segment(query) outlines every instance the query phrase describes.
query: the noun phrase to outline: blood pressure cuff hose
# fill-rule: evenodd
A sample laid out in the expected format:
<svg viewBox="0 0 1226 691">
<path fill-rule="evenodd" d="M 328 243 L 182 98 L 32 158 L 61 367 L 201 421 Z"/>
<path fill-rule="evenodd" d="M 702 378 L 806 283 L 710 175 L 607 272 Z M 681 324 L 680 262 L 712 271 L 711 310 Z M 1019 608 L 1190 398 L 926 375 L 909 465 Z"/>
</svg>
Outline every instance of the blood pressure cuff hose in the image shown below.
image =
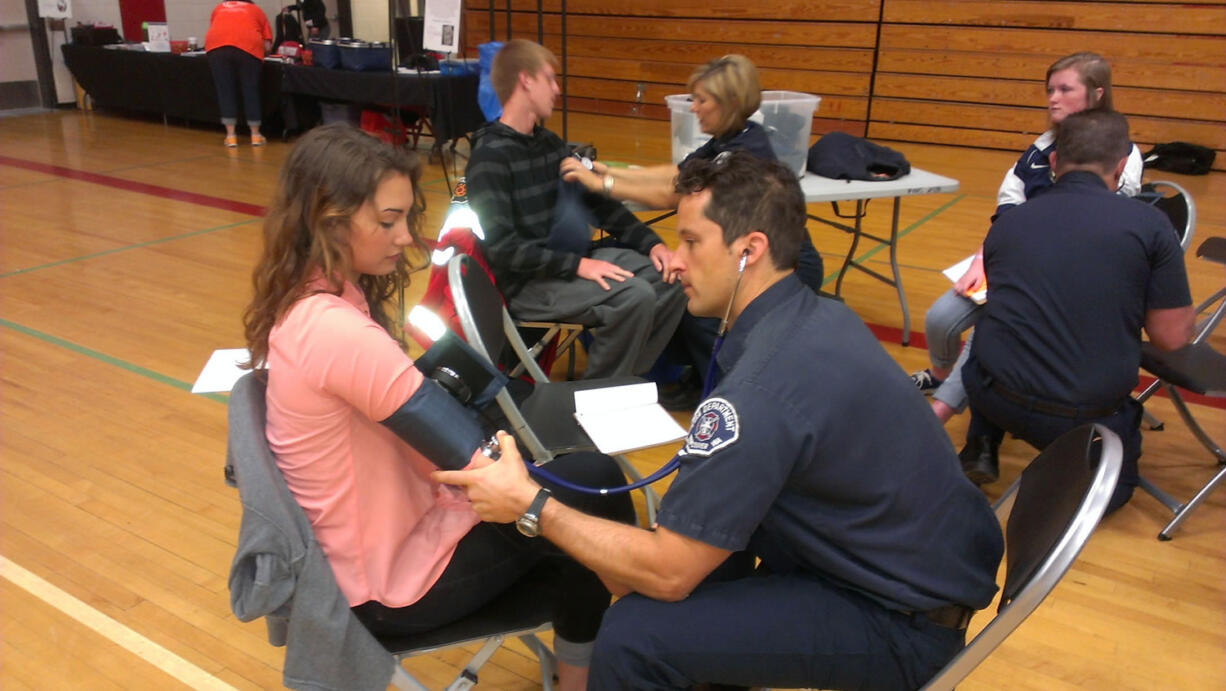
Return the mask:
<svg viewBox="0 0 1226 691">
<path fill-rule="evenodd" d="M 484 439 L 481 429 L 473 413 L 455 400 L 434 380 L 426 378 L 411 397 L 388 417 L 380 422 L 439 468 L 445 470 L 458 470 L 464 468 Z"/>
</svg>

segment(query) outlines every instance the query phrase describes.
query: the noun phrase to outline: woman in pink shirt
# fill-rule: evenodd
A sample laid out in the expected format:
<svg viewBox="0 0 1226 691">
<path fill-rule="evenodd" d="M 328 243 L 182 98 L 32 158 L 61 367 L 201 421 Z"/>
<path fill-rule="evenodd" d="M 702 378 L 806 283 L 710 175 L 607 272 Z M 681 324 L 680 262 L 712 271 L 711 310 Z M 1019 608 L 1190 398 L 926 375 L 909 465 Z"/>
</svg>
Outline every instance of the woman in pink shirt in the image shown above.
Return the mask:
<svg viewBox="0 0 1226 691">
<path fill-rule="evenodd" d="M 280 174 L 277 191 L 264 223 L 265 248 L 253 274 L 254 296 L 243 317 L 253 365 L 267 371 L 267 438 L 289 487 L 307 515 L 339 585 L 360 620 L 377 635 L 412 634 L 437 628 L 477 610 L 523 578 L 547 586 L 555 602 L 555 645 L 563 688 L 583 688 L 590 646 L 611 596 L 597 578 L 545 541 L 522 535 L 512 526 L 481 523 L 462 493 L 431 481 L 431 470 L 471 467 L 490 462 L 478 449 L 486 434 L 475 415 L 417 370 L 403 349 L 400 300 L 411 269 L 405 253 L 424 258 L 418 233 L 425 206 L 418 184 L 422 168 L 415 154 L 391 147 L 345 124 L 312 129 L 296 144 Z M 581 484 L 607 486 L 625 483 L 612 459 L 594 454 L 559 459 L 550 465 Z M 613 500 L 556 491 L 554 496 L 570 505 L 607 517 L 632 522 L 634 509 L 624 494 Z"/>
</svg>

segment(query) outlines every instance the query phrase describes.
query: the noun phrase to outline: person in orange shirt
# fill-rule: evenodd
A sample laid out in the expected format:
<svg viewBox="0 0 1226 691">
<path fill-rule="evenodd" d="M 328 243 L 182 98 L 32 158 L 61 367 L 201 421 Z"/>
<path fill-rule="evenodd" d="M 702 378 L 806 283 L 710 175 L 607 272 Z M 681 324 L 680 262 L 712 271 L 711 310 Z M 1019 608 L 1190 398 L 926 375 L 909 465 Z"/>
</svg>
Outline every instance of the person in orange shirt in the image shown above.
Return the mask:
<svg viewBox="0 0 1226 691">
<path fill-rule="evenodd" d="M 229 148 L 237 147 L 236 127 L 238 107 L 238 93 L 240 89 L 246 121 L 251 131 L 252 146 L 263 146 L 267 140 L 260 132 L 261 117 L 260 84 L 263 57 L 271 47 L 273 33 L 263 11 L 249 0 L 224 0 L 213 9 L 205 39 L 206 54 L 214 80 L 222 122 L 226 130 L 224 145 Z"/>
<path fill-rule="evenodd" d="M 568 691 L 584 688 L 591 646 L 612 596 L 597 577 L 528 528 L 482 523 L 464 493 L 431 480 L 432 470 L 482 467 L 491 461 L 480 449 L 485 435 L 475 412 L 462 406 L 435 381 L 424 376 L 403 349 L 403 306 L 396 304 L 410 276 L 406 254 L 425 259 L 418 233 L 426 206 L 420 188 L 421 163 L 413 153 L 390 146 L 348 125 L 336 124 L 314 128 L 293 145 L 264 224 L 265 247 L 253 273 L 254 296 L 243 317 L 252 364 L 267 376 L 267 439 L 291 493 L 304 510 L 340 588 L 358 619 L 377 636 L 410 635 L 438 628 L 478 610 L 510 588 L 531 582 L 551 604 L 561 689 Z M 561 456 L 548 466 L 573 483 L 599 488 L 626 483 L 611 457 L 592 453 Z M 628 494 L 602 497 L 553 488 L 553 497 L 581 511 L 625 523 L 635 519 Z"/>
</svg>

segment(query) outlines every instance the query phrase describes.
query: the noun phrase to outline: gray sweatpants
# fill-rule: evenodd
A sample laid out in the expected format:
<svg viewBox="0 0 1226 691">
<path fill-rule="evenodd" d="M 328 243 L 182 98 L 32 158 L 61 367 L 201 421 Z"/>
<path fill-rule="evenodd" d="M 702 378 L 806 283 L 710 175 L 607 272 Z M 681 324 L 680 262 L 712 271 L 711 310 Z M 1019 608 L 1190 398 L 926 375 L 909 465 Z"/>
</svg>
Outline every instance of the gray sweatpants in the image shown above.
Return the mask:
<svg viewBox="0 0 1226 691">
<path fill-rule="evenodd" d="M 509 310 L 517 319 L 533 321 L 559 321 L 583 324 L 594 329 L 593 341 L 587 352 L 587 364 L 583 377 L 590 378 L 645 374 L 650 369 L 674 333 L 688 301 L 678 283 L 667 284 L 652 264 L 650 258 L 633 250 L 620 248 L 600 248 L 591 253 L 592 258 L 610 262 L 632 272 L 634 276 L 622 282 L 607 279 L 610 289 L 606 291 L 596 282 L 580 278 L 568 279 L 542 279 L 529 282 L 509 302 Z"/>
</svg>

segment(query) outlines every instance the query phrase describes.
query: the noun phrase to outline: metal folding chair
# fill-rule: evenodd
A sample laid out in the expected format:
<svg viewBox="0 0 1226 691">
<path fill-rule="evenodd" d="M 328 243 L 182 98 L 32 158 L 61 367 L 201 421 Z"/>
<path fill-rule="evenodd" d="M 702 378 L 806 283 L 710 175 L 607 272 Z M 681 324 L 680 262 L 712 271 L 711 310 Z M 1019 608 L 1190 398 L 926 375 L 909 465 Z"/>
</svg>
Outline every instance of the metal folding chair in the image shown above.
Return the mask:
<svg viewBox="0 0 1226 691">
<path fill-rule="evenodd" d="M 1113 432 L 1099 425 L 1085 425 L 1063 435 L 1045 449 L 1023 471 L 1018 481 L 998 503 L 998 513 L 1009 513 L 1006 528 L 1006 575 L 997 614 L 968 645 L 925 685 L 924 689 L 934 691 L 950 690 L 963 680 L 1039 606 L 1071 566 L 1100 520 L 1113 493 L 1122 463 L 1122 443 Z"/>
<path fill-rule="evenodd" d="M 520 364 L 535 382 L 532 392 L 522 403 L 517 403 L 505 386 L 496 396 L 498 406 L 509 422 L 516 437 L 538 465 L 565 453 L 596 450 L 595 445 L 574 419 L 574 391 L 643 382 L 638 377 L 617 377 L 612 379 L 551 382 L 521 338 L 495 287 L 486 274 L 466 255 L 458 254 L 448 262 L 448 279 L 456 310 L 467 342 L 490 362 L 497 363 L 506 345 L 510 346 Z M 652 487 L 644 487 L 648 525 L 653 524 L 659 499 Z M 635 480 L 643 477 L 623 455 L 612 456 L 626 475 Z"/>
<path fill-rule="evenodd" d="M 1180 502 L 1142 476 L 1139 485 L 1173 512 L 1173 517 L 1157 536 L 1161 540 L 1169 540 L 1182 522 L 1219 485 L 1226 480 L 1226 452 L 1205 431 L 1192 414 L 1179 391 L 1186 390 L 1201 395 L 1220 398 L 1226 397 L 1226 356 L 1211 348 L 1209 337 L 1226 315 L 1226 286 L 1196 307 L 1196 313 L 1201 320 L 1196 327 L 1194 338 L 1190 344 L 1176 351 L 1163 352 L 1146 343 L 1142 351 L 1142 367 L 1158 379 L 1137 398 L 1143 403 L 1160 386 L 1165 388 L 1178 413 L 1193 434 L 1214 457 L 1221 468 L 1186 504 Z M 1197 256 L 1226 266 L 1226 237 L 1209 237 L 1197 248 Z"/>
<path fill-rule="evenodd" d="M 289 490 L 265 438 L 265 382 L 251 372 L 238 380 L 230 395 L 226 479 L 239 490 L 244 522 L 255 521 L 274 528 L 288 560 L 281 563 L 279 554 L 238 552 L 231 570 L 231 609 L 243 622 L 265 616 L 270 644 L 287 647 L 283 679 L 289 688 L 324 688 L 383 689 L 390 683 L 403 690 L 424 691 L 428 688 L 398 663 L 405 658 L 447 648 L 479 643 L 479 648 L 444 689 L 462 691 L 476 685 L 479 670 L 508 637 L 518 637 L 539 660 L 543 688 L 550 691 L 557 664 L 552 652 L 535 634 L 551 629 L 552 605 L 533 582 L 515 586 L 477 612 L 441 628 L 408 637 L 375 637 L 357 620 L 332 576 L 307 518 Z M 345 669 L 327 665 L 304 652 L 320 648 L 333 652 Z M 250 591 L 236 590 L 237 574 L 254 570 L 256 586 Z M 332 621 L 337 612 L 347 613 L 345 630 L 337 632 L 322 624 Z M 260 578 L 261 569 L 275 573 L 279 562 L 290 575 L 285 579 Z M 309 671 L 329 674 L 332 687 L 313 683 Z M 315 579 L 298 578 L 303 568 L 315 568 Z"/>
<path fill-rule="evenodd" d="M 1141 190 L 1135 198 L 1157 208 L 1167 215 L 1178 236 L 1181 248 L 1186 252 L 1194 236 L 1196 217 L 1196 209 L 1194 200 L 1186 190 L 1175 182 L 1158 180 L 1143 185 Z M 1151 430 L 1162 430 L 1163 423 L 1146 410 L 1142 415 L 1145 423 Z M 1159 382 L 1154 381 L 1136 398 L 1141 403 L 1159 389 Z"/>
</svg>

